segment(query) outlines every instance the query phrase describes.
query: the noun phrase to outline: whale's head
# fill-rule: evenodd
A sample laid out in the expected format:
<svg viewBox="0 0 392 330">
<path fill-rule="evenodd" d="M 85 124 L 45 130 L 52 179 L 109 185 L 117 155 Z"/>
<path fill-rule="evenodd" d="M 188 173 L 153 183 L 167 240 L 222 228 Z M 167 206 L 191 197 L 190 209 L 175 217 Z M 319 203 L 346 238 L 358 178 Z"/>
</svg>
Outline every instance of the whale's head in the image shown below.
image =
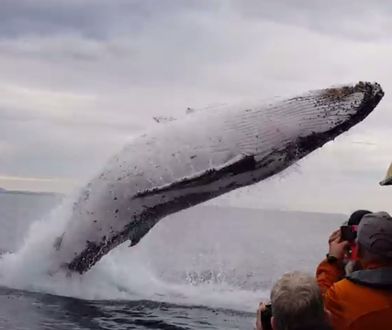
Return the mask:
<svg viewBox="0 0 392 330">
<path fill-rule="evenodd" d="M 277 133 L 275 134 L 275 138 L 280 140 L 278 152 L 284 155 L 284 167 L 303 157 L 341 134 L 357 124 L 367 117 L 377 105 L 383 97 L 384 93 L 379 83 L 360 82 L 354 85 L 348 85 L 312 91 L 297 97 L 285 100 L 269 113 L 272 124 L 276 118 Z"/>
<path fill-rule="evenodd" d="M 316 92 L 315 93 L 314 101 L 315 105 L 318 109 L 318 113 L 311 114 L 309 117 L 304 116 L 302 125 L 304 126 L 309 122 L 309 129 L 312 129 L 312 136 L 305 137 L 300 140 L 300 147 L 305 148 L 310 144 L 316 144 L 333 139 L 342 133 L 346 131 L 367 117 L 377 105 L 383 97 L 384 93 L 380 85 L 376 83 L 359 82 L 356 85 L 331 88 Z"/>
</svg>

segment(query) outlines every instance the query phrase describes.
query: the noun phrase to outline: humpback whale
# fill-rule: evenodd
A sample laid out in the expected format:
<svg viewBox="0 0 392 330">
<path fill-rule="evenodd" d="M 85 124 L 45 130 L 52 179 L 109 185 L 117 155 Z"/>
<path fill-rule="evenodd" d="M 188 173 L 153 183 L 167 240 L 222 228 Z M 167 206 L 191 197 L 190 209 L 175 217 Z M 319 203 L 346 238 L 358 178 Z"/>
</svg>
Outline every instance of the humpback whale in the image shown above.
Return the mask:
<svg viewBox="0 0 392 330">
<path fill-rule="evenodd" d="M 181 119 L 154 126 L 135 137 L 117 154 L 112 157 L 103 169 L 82 191 L 75 203 L 64 233 L 55 240 L 53 252 L 60 268 L 64 268 L 69 272 L 85 273 L 108 252 L 129 239 L 132 246 L 136 245 L 158 221 L 168 215 L 211 199 L 238 188 L 256 183 L 287 168 L 295 162 L 357 124 L 369 115 L 385 94 L 378 83 L 360 82 L 355 84 L 310 91 L 301 95 L 272 103 L 229 106 L 193 112 Z"/>
</svg>

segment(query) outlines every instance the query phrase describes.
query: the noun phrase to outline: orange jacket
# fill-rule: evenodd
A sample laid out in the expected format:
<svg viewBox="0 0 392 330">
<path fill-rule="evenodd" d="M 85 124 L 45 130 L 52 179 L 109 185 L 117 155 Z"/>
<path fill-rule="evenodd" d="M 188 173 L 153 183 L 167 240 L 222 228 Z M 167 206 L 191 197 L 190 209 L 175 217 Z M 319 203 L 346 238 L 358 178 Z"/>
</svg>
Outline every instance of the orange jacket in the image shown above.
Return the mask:
<svg viewBox="0 0 392 330">
<path fill-rule="evenodd" d="M 343 267 L 338 264 L 330 264 L 325 260 L 318 266 L 316 275 L 319 286 L 324 298 L 324 303 L 327 310 L 331 313 L 333 330 L 392 330 L 392 267 L 383 265 L 372 264 L 366 265 L 365 270 L 352 273 L 352 275 L 343 279 L 344 275 Z"/>
</svg>

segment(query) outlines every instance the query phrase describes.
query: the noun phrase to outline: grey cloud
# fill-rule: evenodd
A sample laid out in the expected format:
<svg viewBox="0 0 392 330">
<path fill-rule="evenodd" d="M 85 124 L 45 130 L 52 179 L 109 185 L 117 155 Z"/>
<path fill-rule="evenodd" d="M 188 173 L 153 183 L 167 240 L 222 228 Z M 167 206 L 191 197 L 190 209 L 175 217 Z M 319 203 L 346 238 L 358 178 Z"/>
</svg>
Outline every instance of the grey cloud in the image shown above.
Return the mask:
<svg viewBox="0 0 392 330">
<path fill-rule="evenodd" d="M 0 149 L 6 151 L 7 157 L 1 157 L 0 174 L 28 176 L 51 176 L 69 178 L 87 178 L 136 131 L 153 124 L 153 115 L 182 116 L 187 106 L 198 108 L 221 102 L 230 103 L 246 99 L 260 99 L 300 92 L 304 90 L 363 79 L 379 81 L 387 91 L 392 89 L 390 39 L 382 29 L 389 20 L 388 5 L 383 2 L 371 3 L 372 10 L 365 12 L 361 2 L 336 3 L 276 1 L 94 1 L 58 0 L 17 1 L 1 2 L 0 19 Z M 376 177 L 379 168 L 381 173 L 390 154 L 383 142 L 388 136 L 392 114 L 388 109 L 392 102 L 388 93 L 374 114 L 351 132 L 361 141 L 375 141 L 375 150 L 353 148 L 339 139 L 335 145 L 343 145 L 340 149 L 326 148 L 300 165 L 311 189 L 316 189 L 319 175 L 323 175 L 322 184 L 326 185 L 334 178 L 348 184 L 356 179 L 368 188 L 370 180 L 363 177 Z M 289 174 L 290 187 L 284 202 L 295 201 L 295 188 L 302 184 L 303 178 L 298 179 L 296 174 Z M 277 184 L 272 199 L 276 199 L 280 192 Z M 327 192 L 340 188 L 336 183 Z M 367 154 L 367 161 L 359 162 Z M 358 165 L 352 172 L 353 163 Z"/>
<path fill-rule="evenodd" d="M 163 0 L 159 1 L 147 0 L 140 1 L 130 0 L 114 0 L 110 1 L 100 0 L 89 1 L 85 0 L 58 0 L 54 2 L 49 0 L 21 0 L 16 2 L 12 0 L 3 0 L 1 4 L 0 19 L 0 35 L 15 37 L 26 35 L 37 34 L 42 36 L 56 34 L 78 33 L 88 38 L 97 39 L 105 39 L 116 34 L 122 34 L 132 31 L 136 33 L 143 31 L 146 24 L 156 24 L 160 17 L 171 16 L 183 11 L 190 10 L 196 11 L 216 7 L 215 1 L 201 3 L 200 1 L 191 0 L 186 2 L 177 0 L 173 1 Z"/>
<path fill-rule="evenodd" d="M 14 37 L 33 34 L 46 35 L 61 33 L 71 33 L 78 32 L 86 36 L 93 38 L 100 38 L 105 37 L 108 28 L 107 23 L 113 16 L 122 11 L 123 1 L 117 1 L 115 5 L 109 5 L 108 2 L 102 1 L 54 1 L 40 0 L 36 1 L 22 0 L 17 2 L 10 0 L 4 0 L 1 5 L 2 9 L 0 15 L 2 36 Z M 132 5 L 127 5 L 131 10 L 127 13 L 131 15 L 129 20 L 130 24 L 137 26 L 136 22 L 145 17 L 142 10 L 135 10 L 135 15 L 132 15 L 133 9 L 137 9 L 137 4 L 132 9 Z M 118 23 L 114 20 L 114 24 Z"/>
<path fill-rule="evenodd" d="M 0 121 L 7 124 L 22 123 L 33 124 L 36 122 L 41 123 L 45 123 L 50 125 L 63 127 L 65 128 L 69 127 L 74 128 L 78 127 L 83 128 L 102 130 L 109 132 L 114 131 L 124 131 L 131 135 L 133 132 L 137 132 L 145 128 L 141 125 L 135 123 L 135 120 L 125 119 L 114 115 L 109 116 L 89 114 L 85 115 L 81 114 L 72 115 L 66 118 L 54 116 L 49 114 L 37 113 L 32 109 L 28 110 L 14 109 L 9 108 L 5 109 L 0 108 Z"/>
<path fill-rule="evenodd" d="M 15 176 L 47 176 L 82 179 L 93 174 L 109 156 L 121 148 L 127 139 L 127 135 L 121 134 L 115 134 L 111 131 L 93 129 L 86 127 L 71 127 L 55 126 L 42 122 L 21 122 L 11 125 L 6 122 L 0 122 L 0 141 L 7 144 L 7 157 L 2 158 L 0 164 L 0 173 Z"/>
<path fill-rule="evenodd" d="M 353 1 L 345 1 L 333 0 L 328 2 L 319 0 L 313 1 L 308 1 L 304 0 L 298 1 L 283 0 L 271 1 L 259 1 L 255 0 L 245 1 L 240 1 L 230 0 L 230 5 L 238 10 L 241 15 L 251 19 L 261 19 L 273 21 L 283 24 L 293 25 L 302 27 L 322 33 L 336 35 L 350 39 L 366 40 L 371 41 L 377 39 L 390 39 L 390 31 L 392 24 L 389 18 L 392 13 L 392 6 L 390 2 L 386 0 L 372 1 L 370 4 L 367 0 Z"/>
<path fill-rule="evenodd" d="M 150 26 L 162 26 L 188 13 L 204 16 L 212 13 L 218 17 L 224 15 L 244 16 L 246 19 L 267 20 L 284 24 L 290 24 L 300 26 L 328 34 L 339 34 L 347 37 L 363 39 L 388 38 L 391 25 L 389 18 L 392 13 L 392 5 L 387 1 L 374 1 L 370 4 L 366 1 L 344 1 L 334 0 L 327 2 L 318 0 L 314 1 L 295 1 L 285 0 L 267 1 L 251 0 L 247 1 L 223 0 L 198 1 L 162 0 L 158 1 L 150 0 L 137 1 L 115 0 L 110 1 L 100 0 L 91 1 L 81 0 L 59 0 L 55 2 L 48 0 L 21 0 L 17 1 L 9 0 L 3 0 L 1 4 L 0 19 L 0 35 L 14 37 L 35 34 L 39 35 L 66 34 L 80 34 L 87 38 L 98 39 L 107 39 L 117 35 L 129 35 L 141 33 Z"/>
</svg>

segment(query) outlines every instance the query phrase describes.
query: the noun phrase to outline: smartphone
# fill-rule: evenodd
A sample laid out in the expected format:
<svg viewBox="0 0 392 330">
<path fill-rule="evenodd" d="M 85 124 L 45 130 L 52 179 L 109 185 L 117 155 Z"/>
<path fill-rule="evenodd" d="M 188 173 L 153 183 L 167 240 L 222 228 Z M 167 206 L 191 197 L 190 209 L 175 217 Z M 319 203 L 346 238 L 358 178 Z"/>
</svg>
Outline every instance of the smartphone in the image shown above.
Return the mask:
<svg viewBox="0 0 392 330">
<path fill-rule="evenodd" d="M 340 227 L 342 241 L 347 241 L 351 242 L 355 241 L 355 240 L 357 236 L 357 226 L 349 225 L 345 225 Z"/>
</svg>

